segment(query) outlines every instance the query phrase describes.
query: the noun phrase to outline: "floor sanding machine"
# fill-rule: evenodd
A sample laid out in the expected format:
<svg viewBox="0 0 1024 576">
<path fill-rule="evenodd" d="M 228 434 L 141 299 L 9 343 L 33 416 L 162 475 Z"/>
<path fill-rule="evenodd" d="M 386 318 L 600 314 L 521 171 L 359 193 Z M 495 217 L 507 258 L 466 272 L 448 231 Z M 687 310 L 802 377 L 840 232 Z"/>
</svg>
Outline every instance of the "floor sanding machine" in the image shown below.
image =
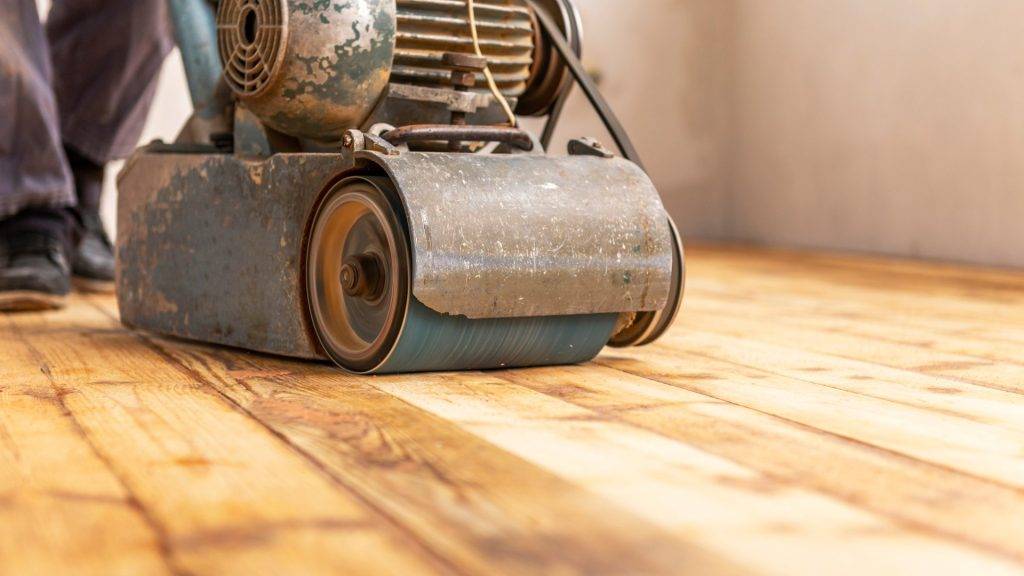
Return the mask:
<svg viewBox="0 0 1024 576">
<path fill-rule="evenodd" d="M 122 320 L 128 326 L 166 335 L 304 359 L 332 360 L 347 371 L 360 374 L 505 368 L 579 363 L 593 358 L 606 346 L 626 347 L 651 343 L 665 332 L 682 304 L 684 263 L 681 240 L 625 132 L 580 64 L 581 30 L 577 10 L 566 0 L 168 0 L 195 111 L 173 144 L 157 141 L 138 149 L 119 176 L 118 295 Z M 618 155 L 591 138 L 572 139 L 564 156 L 547 150 L 570 89 L 579 86 L 615 139 Z"/>
</svg>

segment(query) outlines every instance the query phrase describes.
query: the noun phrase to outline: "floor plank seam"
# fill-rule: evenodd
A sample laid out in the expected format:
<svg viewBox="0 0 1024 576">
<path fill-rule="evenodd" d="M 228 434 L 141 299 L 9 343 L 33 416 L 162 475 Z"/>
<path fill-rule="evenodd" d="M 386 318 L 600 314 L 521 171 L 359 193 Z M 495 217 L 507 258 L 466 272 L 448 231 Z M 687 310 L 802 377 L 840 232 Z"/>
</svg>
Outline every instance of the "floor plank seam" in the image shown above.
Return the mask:
<svg viewBox="0 0 1024 576">
<path fill-rule="evenodd" d="M 946 355 L 960 356 L 977 360 L 986 363 L 1008 364 L 1024 368 L 1024 359 L 1002 357 L 994 358 L 981 356 L 967 352 L 943 352 L 917 341 L 911 341 L 888 337 L 884 335 L 870 336 L 856 332 L 848 332 L 838 328 L 822 328 L 821 331 L 862 339 L 878 339 L 892 344 L 915 347 L 924 352 L 939 352 Z M 771 318 L 772 322 L 778 322 L 792 329 L 815 333 L 818 329 L 794 322 L 787 315 L 779 315 L 779 318 Z M 735 299 L 737 295 L 713 289 L 701 288 L 715 294 L 715 299 Z M 824 316 L 844 320 L 848 320 L 842 316 L 831 315 L 823 311 L 809 311 L 803 310 L 798 313 L 804 315 Z M 925 327 L 915 327 L 916 330 L 935 332 Z M 982 337 L 976 338 L 988 341 L 1002 341 L 991 338 Z M 939 336 L 955 337 L 955 334 L 935 334 Z M 712 314 L 720 314 L 717 306 Z M 732 318 L 744 318 L 733 314 Z"/>
<path fill-rule="evenodd" d="M 949 380 L 1020 395 L 1024 395 L 1024 389 L 1004 386 L 997 383 L 973 379 L 968 377 L 944 374 L 935 374 L 919 368 L 915 369 L 891 364 L 886 364 L 835 352 L 811 351 L 815 354 L 866 363 L 885 368 L 902 371 L 933 378 Z M 941 352 L 947 355 L 958 356 L 978 361 L 980 366 L 1012 365 L 1024 368 L 1024 362 L 1007 359 L 992 359 L 968 353 L 953 353 Z M 917 344 L 880 337 L 879 339 L 892 344 L 914 347 L 924 352 L 937 352 L 934 350 Z M 808 327 L 783 321 L 790 329 L 812 333 L 816 331 Z M 737 338 L 734 334 L 726 331 L 717 331 L 710 329 L 701 329 L 695 331 Z M 746 339 L 768 345 L 780 346 L 777 342 L 771 341 L 762 337 L 753 336 Z M 821 330 L 860 339 L 866 339 L 868 337 L 839 331 Z M 786 349 L 804 352 L 809 352 L 800 348 L 792 347 Z"/>
<path fill-rule="evenodd" d="M 148 511 L 114 462 L 97 446 L 88 433 L 66 404 L 65 395 L 57 385 L 49 368 L 38 349 L 30 342 L 22 336 L 21 341 L 37 363 L 49 382 L 54 391 L 54 399 L 61 411 L 63 417 L 67 418 L 73 427 L 89 447 L 93 454 L 97 458 L 116 480 L 127 496 L 125 501 L 130 508 L 135 511 L 152 532 L 156 540 L 157 551 L 168 571 L 176 576 L 192 576 L 192 574 L 178 565 L 174 557 L 169 533 L 159 520 Z M 8 325 L 15 334 L 21 336 L 21 329 L 8 318 Z"/>
<path fill-rule="evenodd" d="M 358 490 L 348 485 L 332 473 L 317 459 L 278 431 L 265 423 L 250 411 L 219 390 L 205 377 L 177 360 L 163 348 L 162 344 L 153 340 L 148 334 L 132 331 L 133 337 L 177 369 L 203 387 L 207 393 L 217 397 L 238 412 L 251 420 L 315 469 L 333 485 L 350 494 L 399 533 L 416 543 L 421 552 L 451 573 L 458 574 L 463 573 L 446 558 L 436 552 L 413 532 L 384 510 L 365 498 Z M 90 298 L 86 298 L 90 305 L 112 321 L 119 323 L 119 319 Z"/>
<path fill-rule="evenodd" d="M 998 423 L 991 422 L 969 415 L 938 407 L 924 407 L 893 398 L 888 398 L 865 392 L 852 390 L 823 382 L 811 380 L 806 377 L 782 373 L 771 369 L 759 366 L 699 353 L 694 351 L 687 351 L 692 354 L 782 378 L 796 381 L 840 392 L 902 406 L 926 413 L 932 412 L 946 416 L 958 418 L 981 424 L 997 427 L 1013 431 L 1019 431 L 1014 428 L 1008 428 Z M 945 381 L 954 382 L 1007 392 L 1009 391 L 969 382 L 963 382 L 942 376 L 933 376 L 894 367 L 871 363 L 858 359 L 829 354 L 814 352 L 816 354 L 871 364 L 885 368 L 931 378 L 939 384 Z M 794 348 L 786 348 L 790 350 L 798 350 Z M 901 385 L 899 381 L 893 384 Z M 772 344 L 763 341 L 758 342 Z"/>
<path fill-rule="evenodd" d="M 868 449 L 907 461 L 941 470 L 945 472 L 969 478 L 1015 492 L 1024 494 L 1024 488 L 1002 482 L 998 480 L 974 474 L 940 463 L 922 460 L 916 457 L 892 449 L 838 433 L 823 429 L 807 424 L 745 404 L 741 404 L 679 383 L 665 380 L 658 377 L 620 369 L 613 365 L 607 364 L 598 359 L 598 364 L 635 376 L 647 379 L 694 393 L 702 394 L 723 402 L 778 419 L 792 425 Z M 713 360 L 719 359 L 708 356 L 703 357 Z"/>
<path fill-rule="evenodd" d="M 665 433 L 658 428 L 622 419 L 613 410 L 607 413 L 526 386 L 527 388 L 595 413 L 617 423 L 637 428 L 686 445 L 713 456 L 725 459 L 737 465 L 778 482 L 783 485 L 806 490 L 846 504 L 892 522 L 921 534 L 936 537 L 967 546 L 979 551 L 996 555 L 1017 562 L 1024 562 L 1024 552 L 1011 552 L 981 541 L 965 538 L 961 535 L 875 507 L 867 505 L 862 501 L 815 485 L 791 480 L 778 474 L 754 468 L 730 455 L 690 443 Z M 835 440 L 874 452 L 882 452 L 888 457 L 896 456 L 915 465 L 947 470 L 943 467 L 879 447 L 793 421 L 777 415 L 765 412 L 682 387 L 690 392 L 708 397 L 711 402 L 725 403 L 765 415 L 786 424 L 818 434 L 831 437 Z M 598 359 L 595 364 L 626 375 L 675 388 L 679 386 L 643 375 L 630 372 L 601 363 Z M 496 377 L 518 386 L 522 384 L 498 374 Z M 993 482 L 988 482 L 1000 488 L 1015 489 Z M 957 470 L 951 470 L 958 475 L 974 478 Z M 989 479 L 977 478 L 983 482 Z"/>
<path fill-rule="evenodd" d="M 425 556 L 452 574 L 464 574 L 455 564 L 437 552 L 415 533 L 386 511 L 367 498 L 356 488 L 349 485 L 335 475 L 314 456 L 293 442 L 285 435 L 266 423 L 250 411 L 222 392 L 204 376 L 177 361 L 158 342 L 154 342 L 147 334 L 137 334 L 138 338 L 148 347 L 172 364 L 180 371 L 194 379 L 210 392 L 226 402 L 236 410 L 251 420 L 314 468 L 333 485 L 343 490 L 351 495 L 404 537 L 415 543 Z"/>
</svg>

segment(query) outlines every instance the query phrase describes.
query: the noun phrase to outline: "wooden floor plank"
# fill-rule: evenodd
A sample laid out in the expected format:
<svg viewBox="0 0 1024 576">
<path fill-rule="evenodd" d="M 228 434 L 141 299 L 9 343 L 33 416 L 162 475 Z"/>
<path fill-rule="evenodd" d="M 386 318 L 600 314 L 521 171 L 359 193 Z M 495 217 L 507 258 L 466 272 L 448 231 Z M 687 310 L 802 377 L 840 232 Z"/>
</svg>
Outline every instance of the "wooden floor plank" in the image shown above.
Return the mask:
<svg viewBox="0 0 1024 576">
<path fill-rule="evenodd" d="M 699 264 L 699 269 L 689 271 L 703 282 L 714 281 L 751 288 L 755 292 L 767 292 L 802 295 L 814 298 L 842 299 L 857 306 L 869 305 L 903 314 L 923 317 L 938 316 L 967 321 L 986 321 L 993 325 L 1013 322 L 1019 326 L 1024 319 L 1024 307 L 1019 306 L 1024 295 L 1002 291 L 994 292 L 977 289 L 952 290 L 943 288 L 940 284 L 894 286 L 883 277 L 853 272 L 837 276 L 805 269 L 789 267 L 770 262 L 749 264 L 740 267 L 711 260 Z"/>
<path fill-rule="evenodd" d="M 772 483 L 817 490 L 882 515 L 910 529 L 944 536 L 986 551 L 991 551 L 1024 561 L 1024 499 L 1023 492 L 854 442 L 767 414 L 653 380 L 601 366 L 500 372 L 500 377 L 601 413 L 606 418 L 624 421 L 701 448 L 766 474 Z"/>
<path fill-rule="evenodd" d="M 685 320 L 688 324 L 690 314 L 695 311 L 732 317 L 737 316 L 810 329 L 827 336 L 834 332 L 876 341 L 881 345 L 893 344 L 897 350 L 909 346 L 921 349 L 930 354 L 929 361 L 944 355 L 959 355 L 1019 366 L 1024 364 L 1024 347 L 1021 342 L 1006 339 L 997 334 L 985 334 L 986 327 L 959 321 L 951 326 L 923 327 L 907 322 L 901 317 L 893 317 L 886 309 L 868 308 L 856 315 L 833 308 L 825 299 L 789 298 L 782 296 L 751 298 L 745 292 L 699 287 L 690 292 L 694 295 Z"/>
<path fill-rule="evenodd" d="M 511 573 L 559 572 L 593 574 L 615 574 L 645 566 L 648 573 L 672 573 L 678 565 L 700 566 L 702 573 L 733 572 L 733 568 L 721 560 L 642 521 L 611 503 L 582 492 L 574 485 L 549 474 L 442 419 L 424 413 L 373 386 L 354 392 L 358 384 L 326 369 L 323 379 L 275 377 L 273 385 L 262 392 L 273 399 L 267 405 L 235 388 L 231 396 L 254 407 L 254 413 L 303 446 L 340 477 L 355 483 L 364 494 L 419 530 L 450 557 L 460 557 L 468 571 L 484 573 L 504 565 Z M 366 425 L 370 438 L 352 438 L 358 450 L 394 450 L 395 454 L 358 454 L 353 468 L 353 454 L 339 455 L 336 445 L 323 443 L 282 418 L 273 404 L 288 397 L 299 398 L 304 409 L 339 411 Z M 379 433 L 391 446 L 364 445 Z M 372 470 L 373 456 L 385 458 L 383 469 Z M 444 377 L 432 375 L 416 379 L 428 385 Z M 393 464 L 402 470 L 396 475 Z"/>
<path fill-rule="evenodd" d="M 937 261 L 929 261 L 850 253 L 775 249 L 745 246 L 703 245 L 698 244 L 688 247 L 687 254 L 700 262 L 711 262 L 729 265 L 740 271 L 751 264 L 779 269 L 808 271 L 816 275 L 827 275 L 831 272 L 861 276 L 869 275 L 889 281 L 900 283 L 927 284 L 944 290 L 970 290 L 1002 291 L 1019 294 L 1024 288 L 1024 275 L 1017 269 L 974 266 Z"/>
<path fill-rule="evenodd" d="M 690 252 L 688 301 L 679 324 L 660 343 L 643 349 L 607 351 L 592 365 L 527 370 L 369 378 L 348 376 L 328 367 L 131 333 L 118 326 L 112 298 L 75 296 L 66 312 L 0 317 L 0 572 L 235 574 L 239 573 L 698 574 L 1024 573 L 1024 292 L 1024 273 L 823 254 L 698 247 Z"/>
<path fill-rule="evenodd" d="M 739 294 L 729 292 L 710 296 L 703 292 L 689 308 L 681 326 L 722 331 L 742 337 L 753 334 L 755 339 L 788 342 L 793 346 L 939 376 L 954 378 L 1017 392 L 1024 392 L 1024 342 L 1014 343 L 994 338 L 988 341 L 925 329 L 907 329 L 905 323 L 893 320 L 872 323 L 870 319 L 888 319 L 890 307 L 876 305 L 859 318 L 839 318 L 825 310 L 803 311 L 798 307 L 780 305 L 774 300 L 762 302 L 761 297 L 735 305 Z M 1004 326 L 1004 317 L 975 317 L 974 324 L 987 322 Z M 964 347 L 972 345 L 975 355 L 965 354 Z M 898 341 L 901 332 L 909 342 Z M 958 329 L 964 329 L 964 321 L 957 323 Z"/>
<path fill-rule="evenodd" d="M 805 425 L 997 482 L 1016 488 L 1024 488 L 1024 443 L 1019 434 L 961 418 L 876 399 L 747 367 L 705 355 L 702 350 L 680 350 L 686 346 L 674 342 L 672 349 L 656 345 L 646 349 L 622 352 L 600 361 L 605 365 L 634 374 L 649 376 L 663 382 L 785 418 Z"/>
<path fill-rule="evenodd" d="M 775 309 L 776 322 L 782 319 L 788 314 L 801 318 L 828 318 L 856 325 L 860 323 L 886 325 L 926 334 L 925 340 L 932 338 L 944 338 L 956 343 L 961 336 L 976 341 L 984 347 L 1005 345 L 1004 350 L 1013 350 L 1011 359 L 1017 361 L 1019 346 L 1024 343 L 1024 323 L 986 314 L 973 315 L 924 309 L 919 306 L 911 308 L 884 298 L 859 298 L 851 294 L 842 294 L 840 290 L 820 289 L 806 292 L 762 286 L 757 281 L 749 282 L 703 277 L 689 282 L 687 307 L 700 309 L 713 306 L 714 300 L 721 298 L 736 310 L 749 306 Z M 898 340 L 895 334 L 889 334 L 889 339 Z"/>
<path fill-rule="evenodd" d="M 1013 392 L 1024 393 L 1024 363 L 940 351 L 933 345 L 910 344 L 846 331 L 838 326 L 833 330 L 824 329 L 822 320 L 812 317 L 791 317 L 772 320 L 776 316 L 750 306 L 737 306 L 730 310 L 723 306 L 711 311 L 696 307 L 690 310 L 681 326 L 685 329 L 711 330 L 764 342 L 785 342 L 792 348 L 821 352 L 940 377 L 956 379 Z M 922 341 L 931 343 L 941 338 Z"/>
<path fill-rule="evenodd" d="M 703 303 L 708 291 L 725 295 L 737 304 L 760 303 L 766 305 L 785 306 L 797 303 L 820 314 L 857 321 L 865 320 L 891 323 L 898 326 L 907 325 L 954 335 L 978 331 L 983 338 L 989 330 L 999 342 L 1005 334 L 1012 334 L 1017 341 L 1024 341 L 1024 317 L 1020 315 L 1021 301 L 1002 292 L 995 295 L 982 289 L 966 290 L 947 294 L 934 290 L 893 290 L 884 276 L 866 275 L 853 283 L 847 278 L 831 279 L 808 272 L 777 265 L 768 271 L 755 272 L 711 260 L 699 263 L 688 287 L 688 302 Z"/>
<path fill-rule="evenodd" d="M 734 249 L 714 247 L 689 246 L 688 254 L 708 254 L 706 258 L 696 258 L 699 262 L 717 266 L 728 266 L 741 271 L 783 273 L 791 277 L 808 276 L 840 283 L 878 287 L 891 291 L 921 291 L 952 294 L 1002 294 L 1011 299 L 1020 299 L 1024 281 L 1024 276 L 1019 269 L 982 267 L 921 260 L 899 259 L 849 253 L 840 253 L 743 248 Z M 879 279 L 884 280 L 884 284 L 877 284 Z"/>
<path fill-rule="evenodd" d="M 321 573 L 326 574 L 414 574 L 442 572 L 444 564 L 427 556 L 417 543 L 354 497 L 340 490 L 321 472 L 254 421 L 230 406 L 215 392 L 186 377 L 173 363 L 138 344 L 136 336 L 122 331 L 94 331 L 110 327 L 110 320 L 88 304 L 76 302 L 64 313 L 47 316 L 39 330 L 23 330 L 23 339 L 40 356 L 55 387 L 63 390 L 63 405 L 151 518 L 161 526 L 173 563 L 188 573 L 205 574 Z"/>
<path fill-rule="evenodd" d="M 40 363 L 7 318 L 0 317 L 0 574 L 132 575 L 143 574 L 169 574 L 174 571 L 163 556 L 161 536 L 147 521 L 130 494 L 92 448 L 73 419 L 67 415 L 61 390 L 54 387 L 40 368 Z"/>
<path fill-rule="evenodd" d="M 503 573 L 514 574 L 674 574 L 684 565 L 701 574 L 739 573 L 735 567 L 608 502 L 546 472 L 440 418 L 380 390 L 377 383 L 388 379 L 347 376 L 333 368 L 191 345 L 163 339 L 152 339 L 153 344 L 192 370 L 198 379 L 209 384 L 316 460 L 335 477 L 407 527 L 461 571 L 477 574 Z M 426 386 L 458 377 L 451 375 L 425 375 L 412 377 Z"/>
<path fill-rule="evenodd" d="M 620 505 L 678 535 L 736 560 L 745 568 L 771 574 L 938 573 L 953 565 L 959 569 L 1016 573 L 1021 567 L 1009 561 L 988 556 L 910 531 L 827 496 L 775 480 L 756 471 L 687 444 L 624 422 L 606 419 L 601 414 L 493 376 L 480 374 L 430 381 L 415 377 L 379 379 L 377 386 L 439 416 L 458 423 L 469 431 Z M 801 527 L 793 525 L 797 516 Z"/>
<path fill-rule="evenodd" d="M 683 334 L 676 333 L 667 340 L 667 344 L 702 353 L 728 362 L 871 397 L 965 418 L 1024 434 L 1024 394 L 950 378 L 930 375 L 917 370 L 890 367 L 903 364 L 903 359 L 888 360 L 883 356 L 875 356 L 870 343 L 843 348 L 827 334 L 767 328 L 755 338 L 743 337 L 745 322 L 717 315 L 699 316 L 694 312 L 689 320 L 691 330 Z M 899 351 L 893 351 L 892 356 L 899 357 Z"/>
</svg>

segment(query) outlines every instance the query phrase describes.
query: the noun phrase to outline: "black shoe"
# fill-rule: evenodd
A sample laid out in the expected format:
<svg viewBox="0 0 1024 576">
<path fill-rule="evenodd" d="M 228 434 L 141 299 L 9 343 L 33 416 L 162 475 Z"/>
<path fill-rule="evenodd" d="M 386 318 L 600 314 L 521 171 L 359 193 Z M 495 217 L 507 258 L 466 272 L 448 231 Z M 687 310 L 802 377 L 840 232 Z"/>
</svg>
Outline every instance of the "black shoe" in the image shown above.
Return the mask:
<svg viewBox="0 0 1024 576">
<path fill-rule="evenodd" d="M 62 308 L 70 291 L 70 270 L 65 253 L 64 242 L 59 238 L 43 232 L 19 232 L 0 237 L 0 311 L 32 311 Z"/>
<path fill-rule="evenodd" d="M 98 293 L 114 293 L 115 261 L 112 244 L 104 228 L 98 212 L 83 210 L 81 214 L 81 227 L 78 241 L 72 255 L 73 282 L 75 287 L 83 292 Z"/>
</svg>

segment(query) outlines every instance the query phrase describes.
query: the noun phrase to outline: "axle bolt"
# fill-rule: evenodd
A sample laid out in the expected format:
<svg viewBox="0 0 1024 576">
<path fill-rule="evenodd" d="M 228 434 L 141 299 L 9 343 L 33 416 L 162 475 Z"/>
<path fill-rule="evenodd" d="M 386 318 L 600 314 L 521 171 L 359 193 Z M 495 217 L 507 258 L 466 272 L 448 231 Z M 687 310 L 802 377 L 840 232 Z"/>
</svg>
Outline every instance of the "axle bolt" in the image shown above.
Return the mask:
<svg viewBox="0 0 1024 576">
<path fill-rule="evenodd" d="M 340 271 L 339 280 L 345 294 L 350 297 L 363 299 L 371 302 L 378 300 L 383 294 L 385 286 L 383 267 L 380 257 L 371 253 L 348 257 L 344 262 Z"/>
<path fill-rule="evenodd" d="M 360 272 L 358 267 L 347 263 L 343 265 L 341 272 L 341 283 L 346 293 L 351 296 L 355 296 L 358 289 L 360 278 Z"/>
</svg>

